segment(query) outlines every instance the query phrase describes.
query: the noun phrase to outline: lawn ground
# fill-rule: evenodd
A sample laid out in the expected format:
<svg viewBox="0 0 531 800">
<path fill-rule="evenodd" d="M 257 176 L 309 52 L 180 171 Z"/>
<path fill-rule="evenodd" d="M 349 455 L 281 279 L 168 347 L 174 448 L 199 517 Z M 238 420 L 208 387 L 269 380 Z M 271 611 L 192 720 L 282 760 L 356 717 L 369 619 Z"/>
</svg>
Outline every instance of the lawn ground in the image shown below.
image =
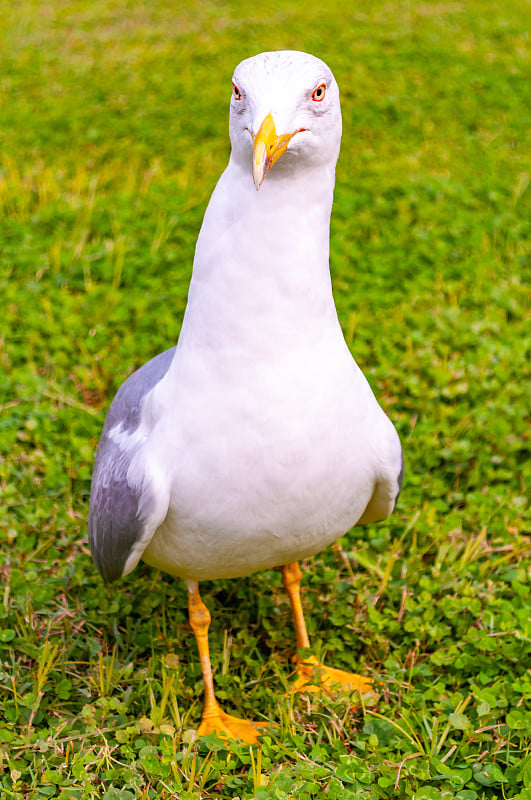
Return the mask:
<svg viewBox="0 0 531 800">
<path fill-rule="evenodd" d="M 56 2 L 1 3 L 0 24 L 0 543 L 0 794 L 7 798 L 145 798 L 377 800 L 381 798 L 531 799 L 529 520 L 527 503 L 529 378 L 528 271 L 529 203 L 525 6 L 516 0 L 456 2 L 350 2 L 275 4 L 106 0 Z M 385 523 L 351 531 L 339 544 L 304 564 L 304 600 L 313 647 L 328 663 L 372 675 L 382 695 L 377 709 L 352 712 L 349 701 L 285 696 L 295 644 L 289 609 L 277 572 L 203 585 L 204 597 L 212 613 L 211 646 L 218 697 L 233 712 L 277 723 L 255 748 L 192 736 L 201 714 L 202 684 L 182 583 L 144 567 L 109 589 L 92 566 L 85 535 L 93 457 L 106 410 L 119 384 L 135 368 L 176 341 L 186 300 L 194 247 L 205 205 L 228 156 L 227 114 L 232 69 L 239 60 L 263 49 L 307 49 L 330 63 L 342 91 L 344 127 L 331 234 L 331 270 L 339 315 L 348 344 L 403 439 L 406 463 L 404 490 L 394 515 Z"/>
</svg>

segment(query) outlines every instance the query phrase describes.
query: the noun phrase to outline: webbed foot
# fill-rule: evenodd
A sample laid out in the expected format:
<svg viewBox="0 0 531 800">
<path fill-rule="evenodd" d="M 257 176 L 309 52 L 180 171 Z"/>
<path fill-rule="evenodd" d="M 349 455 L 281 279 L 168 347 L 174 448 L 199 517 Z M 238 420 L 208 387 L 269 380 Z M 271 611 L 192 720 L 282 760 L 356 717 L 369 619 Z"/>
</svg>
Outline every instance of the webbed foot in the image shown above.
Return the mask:
<svg viewBox="0 0 531 800">
<path fill-rule="evenodd" d="M 215 709 L 210 710 L 205 714 L 204 712 L 198 731 L 198 736 L 204 736 L 214 732 L 223 738 L 238 739 L 246 742 L 252 744 L 256 743 L 262 732 L 259 728 L 268 728 L 267 724 L 254 722 L 227 714 L 219 706 Z"/>
<path fill-rule="evenodd" d="M 374 690 L 372 681 L 368 678 L 360 675 L 331 667 L 324 666 L 314 656 L 310 656 L 305 659 L 298 661 L 296 670 L 297 676 L 291 691 L 318 692 L 331 693 L 335 691 L 356 692 L 362 696 L 363 704 L 369 706 L 375 706 L 378 696 Z"/>
</svg>

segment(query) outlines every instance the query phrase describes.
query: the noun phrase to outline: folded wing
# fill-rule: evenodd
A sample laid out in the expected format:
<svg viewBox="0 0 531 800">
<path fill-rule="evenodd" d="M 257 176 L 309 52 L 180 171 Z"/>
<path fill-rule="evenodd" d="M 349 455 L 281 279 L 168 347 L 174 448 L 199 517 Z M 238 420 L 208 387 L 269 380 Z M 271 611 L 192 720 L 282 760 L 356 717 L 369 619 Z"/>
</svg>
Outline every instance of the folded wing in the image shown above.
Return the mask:
<svg viewBox="0 0 531 800">
<path fill-rule="evenodd" d="M 93 474 L 88 522 L 90 547 L 97 568 L 106 581 L 114 581 L 134 568 L 147 544 L 166 515 L 167 507 L 165 493 L 153 478 L 153 473 L 145 457 L 146 445 L 151 431 L 141 416 L 145 397 L 165 375 L 173 358 L 175 348 L 171 348 L 151 360 L 130 376 L 120 388 L 107 414 L 99 445 Z"/>
</svg>

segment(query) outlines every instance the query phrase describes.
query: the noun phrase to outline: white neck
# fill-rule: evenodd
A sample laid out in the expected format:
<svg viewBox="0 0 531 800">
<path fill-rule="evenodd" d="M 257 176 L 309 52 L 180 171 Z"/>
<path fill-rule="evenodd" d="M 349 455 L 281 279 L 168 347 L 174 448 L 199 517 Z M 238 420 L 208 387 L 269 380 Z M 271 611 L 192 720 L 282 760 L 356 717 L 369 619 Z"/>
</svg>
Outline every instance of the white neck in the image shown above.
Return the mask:
<svg viewBox="0 0 531 800">
<path fill-rule="evenodd" d="M 245 348 L 257 358 L 279 346 L 296 346 L 320 334 L 320 326 L 333 324 L 339 328 L 332 294 L 329 267 L 329 228 L 335 175 L 334 170 L 323 167 L 271 171 L 258 193 L 254 187 L 250 171 L 231 158 L 212 195 L 198 240 L 188 301 L 179 346 L 215 350 Z"/>
</svg>

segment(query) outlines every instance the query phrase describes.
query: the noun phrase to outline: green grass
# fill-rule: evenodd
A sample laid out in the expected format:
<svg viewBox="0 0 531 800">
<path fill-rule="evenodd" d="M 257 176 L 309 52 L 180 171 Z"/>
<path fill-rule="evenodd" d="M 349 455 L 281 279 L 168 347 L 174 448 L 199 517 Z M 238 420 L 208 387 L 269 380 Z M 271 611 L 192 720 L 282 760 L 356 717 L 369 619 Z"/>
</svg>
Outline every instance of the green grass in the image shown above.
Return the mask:
<svg viewBox="0 0 531 800">
<path fill-rule="evenodd" d="M 526 495 L 528 470 L 529 334 L 525 277 L 529 208 L 525 131 L 529 106 L 524 5 L 516 0 L 463 2 L 245 3 L 102 0 L 47 3 L 25 0 L 2 4 L 0 23 L 0 270 L 2 305 L 0 328 L 0 542 L 0 794 L 7 798 L 205 798 L 371 800 L 381 798 L 531 798 L 529 523 Z M 118 386 L 133 369 L 178 339 L 195 243 L 206 202 L 228 157 L 227 111 L 232 69 L 239 60 L 262 49 L 306 48 L 330 63 L 342 89 L 344 125 L 332 227 L 331 264 L 337 306 L 348 343 L 400 433 L 406 456 L 406 479 L 397 510 L 387 522 L 350 532 L 340 543 L 304 565 L 304 600 L 312 646 L 333 665 L 372 674 L 382 695 L 377 711 L 353 713 L 347 699 L 285 698 L 295 644 L 288 603 L 276 572 L 202 586 L 212 614 L 211 645 L 218 697 L 229 710 L 278 724 L 257 748 L 192 739 L 201 714 L 202 687 L 183 584 L 145 567 L 109 590 L 97 576 L 87 548 L 86 517 L 94 452 L 106 409 Z"/>
</svg>

